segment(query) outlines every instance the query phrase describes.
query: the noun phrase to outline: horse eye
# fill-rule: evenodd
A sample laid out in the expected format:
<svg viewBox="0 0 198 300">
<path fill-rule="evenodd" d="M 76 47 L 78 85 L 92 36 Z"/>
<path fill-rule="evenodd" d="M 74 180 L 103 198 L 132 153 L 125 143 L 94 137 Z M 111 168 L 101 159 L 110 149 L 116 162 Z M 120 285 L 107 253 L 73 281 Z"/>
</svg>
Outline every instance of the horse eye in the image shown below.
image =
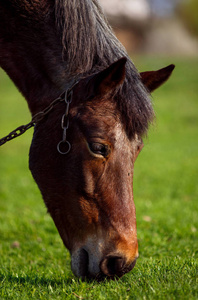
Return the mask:
<svg viewBox="0 0 198 300">
<path fill-rule="evenodd" d="M 107 146 L 109 145 L 105 145 L 100 143 L 92 142 L 94 143 L 88 143 L 89 147 L 89 148 L 91 151 L 92 152 L 95 154 L 102 155 L 103 157 L 107 157 L 110 151 L 109 147 Z"/>
</svg>

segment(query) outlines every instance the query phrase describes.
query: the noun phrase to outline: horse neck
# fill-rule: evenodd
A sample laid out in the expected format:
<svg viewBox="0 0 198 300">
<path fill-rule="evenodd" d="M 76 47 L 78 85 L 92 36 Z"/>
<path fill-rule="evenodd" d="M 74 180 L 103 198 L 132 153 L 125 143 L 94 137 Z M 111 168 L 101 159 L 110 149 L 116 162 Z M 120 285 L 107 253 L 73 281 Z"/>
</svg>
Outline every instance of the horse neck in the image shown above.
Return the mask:
<svg viewBox="0 0 198 300">
<path fill-rule="evenodd" d="M 8 4 L 0 4 L 0 65 L 14 82 L 26 99 L 28 103 L 31 112 L 34 114 L 51 102 L 56 97 L 65 90 L 65 86 L 69 79 L 67 77 L 67 67 L 62 58 L 62 45 L 55 29 L 53 17 L 49 15 L 49 22 L 43 22 L 43 24 L 39 24 L 39 20 L 34 20 L 33 24 L 29 23 L 24 19 L 21 20 L 18 16 L 12 14 L 11 9 Z"/>
</svg>

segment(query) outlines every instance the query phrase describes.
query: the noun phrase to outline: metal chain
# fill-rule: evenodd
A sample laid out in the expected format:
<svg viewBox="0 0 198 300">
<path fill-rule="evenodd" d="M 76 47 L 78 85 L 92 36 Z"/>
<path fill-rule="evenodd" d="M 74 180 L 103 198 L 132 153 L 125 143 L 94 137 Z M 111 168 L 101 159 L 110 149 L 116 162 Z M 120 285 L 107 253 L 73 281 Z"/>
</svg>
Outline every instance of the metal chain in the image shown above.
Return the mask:
<svg viewBox="0 0 198 300">
<path fill-rule="evenodd" d="M 42 111 L 38 113 L 33 116 L 31 122 L 25 125 L 23 125 L 17 128 L 11 132 L 6 136 L 0 139 L 0 146 L 13 139 L 18 137 L 23 134 L 29 129 L 35 126 L 35 124 L 41 121 L 56 105 L 57 104 L 63 101 L 64 101 L 64 99 L 63 94 L 56 99 L 47 107 Z"/>
<path fill-rule="evenodd" d="M 35 125 L 32 121 L 26 125 L 23 125 L 17 128 L 13 131 L 11 132 L 6 136 L 0 139 L 0 146 L 1 146 L 7 142 L 15 138 L 16 138 L 24 133 L 29 129 Z"/>
<path fill-rule="evenodd" d="M 23 125 L 17 128 L 11 132 L 6 136 L 0 139 L 0 146 L 13 139 L 16 138 L 24 133 L 29 129 L 35 126 L 35 124 L 39 122 L 44 119 L 45 116 L 48 115 L 51 110 L 59 103 L 65 101 L 66 105 L 66 111 L 62 118 L 61 126 L 63 130 L 63 139 L 57 146 L 58 151 L 62 154 L 66 154 L 70 151 L 71 147 L 70 143 L 66 140 L 66 132 L 69 126 L 69 118 L 68 120 L 69 108 L 71 101 L 72 103 L 73 92 L 73 88 L 78 84 L 79 80 L 77 81 L 78 80 L 74 81 L 71 87 L 69 88 L 62 94 L 57 98 L 48 106 L 42 111 L 38 113 L 33 116 L 31 122 L 25 125 Z M 66 150 L 65 150 L 61 149 L 63 148 L 65 149 L 65 145 L 66 146 Z"/>
<path fill-rule="evenodd" d="M 50 111 L 59 103 L 64 101 L 64 93 L 56 99 L 47 107 L 42 111 L 36 114 L 32 117 L 32 122 L 35 124 L 39 122 L 48 114 L 49 114 Z"/>
<path fill-rule="evenodd" d="M 67 130 L 69 127 L 69 108 L 72 101 L 73 93 L 73 91 L 72 90 L 68 90 L 65 92 L 65 96 L 66 110 L 65 114 L 63 114 L 61 122 L 61 126 L 63 130 L 63 136 L 62 140 L 58 143 L 57 148 L 58 152 L 61 154 L 68 154 L 71 149 L 71 145 L 67 140 Z"/>
</svg>

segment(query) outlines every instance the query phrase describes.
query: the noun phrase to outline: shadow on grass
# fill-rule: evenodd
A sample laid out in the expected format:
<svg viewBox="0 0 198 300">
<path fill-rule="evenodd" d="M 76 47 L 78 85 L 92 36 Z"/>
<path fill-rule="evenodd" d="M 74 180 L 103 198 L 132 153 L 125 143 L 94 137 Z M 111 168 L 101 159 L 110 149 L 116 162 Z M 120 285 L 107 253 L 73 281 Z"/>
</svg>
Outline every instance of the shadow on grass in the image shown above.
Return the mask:
<svg viewBox="0 0 198 300">
<path fill-rule="evenodd" d="M 97 279 L 93 279 L 89 278 L 81 279 L 78 278 L 73 276 L 60 278 L 61 279 L 51 278 L 53 277 L 48 278 L 44 275 L 31 275 L 33 276 L 27 275 L 12 275 L 14 274 L 2 275 L 0 273 L 0 282 L 4 282 L 6 281 L 10 283 L 12 285 L 16 285 L 14 284 L 27 286 L 29 285 L 37 287 L 40 286 L 44 287 L 48 287 L 49 285 L 53 288 L 64 285 L 70 285 L 70 286 L 74 284 L 76 285 L 84 283 L 86 286 L 86 284 L 90 285 L 89 284 L 93 285 L 94 284 L 99 285 L 102 283 L 106 283 L 113 282 L 117 281 L 117 282 L 121 280 L 122 279 L 118 277 L 110 278 L 104 277 L 99 280 Z"/>
<path fill-rule="evenodd" d="M 21 276 L 9 274 L 10 275 L 0 275 L 0 282 L 10 281 L 9 282 L 9 283 L 14 284 L 37 286 L 41 286 L 45 287 L 50 285 L 53 287 L 55 287 L 63 285 L 63 283 L 66 284 L 71 285 L 74 281 L 74 279 L 70 277 L 70 278 L 57 279 L 47 278 L 46 277 L 41 275 L 42 276 L 37 275 L 31 276 L 27 275 L 25 276 Z M 75 278 L 75 282 L 77 282 L 79 280 Z"/>
</svg>

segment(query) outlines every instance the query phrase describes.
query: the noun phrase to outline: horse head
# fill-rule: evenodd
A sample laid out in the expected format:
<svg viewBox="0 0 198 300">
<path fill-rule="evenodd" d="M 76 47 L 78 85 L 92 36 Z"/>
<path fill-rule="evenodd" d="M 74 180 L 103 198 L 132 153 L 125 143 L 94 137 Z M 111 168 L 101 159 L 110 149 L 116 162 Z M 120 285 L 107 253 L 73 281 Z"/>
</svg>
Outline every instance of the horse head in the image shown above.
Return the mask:
<svg viewBox="0 0 198 300">
<path fill-rule="evenodd" d="M 49 212 L 53 219 L 65 245 L 71 253 L 71 264 L 74 274 L 80 277 L 107 277 L 121 276 L 133 268 L 138 257 L 138 243 L 137 239 L 135 207 L 133 199 L 133 175 L 134 163 L 143 145 L 142 138 L 135 133 L 131 138 L 127 133 L 116 100 L 116 92 L 121 89 L 125 78 L 125 70 L 126 58 L 122 58 L 103 71 L 81 80 L 73 89 L 72 101 L 69 112 L 69 126 L 67 134 L 67 139 L 71 145 L 71 151 L 65 155 L 58 153 L 56 146 L 61 138 L 61 112 L 65 111 L 62 103 L 50 116 L 36 126 L 30 153 L 30 168 L 34 178 L 40 189 Z M 170 67 L 151 73 L 145 72 L 140 74 L 142 81 L 152 90 L 166 80 L 174 67 Z"/>
</svg>

